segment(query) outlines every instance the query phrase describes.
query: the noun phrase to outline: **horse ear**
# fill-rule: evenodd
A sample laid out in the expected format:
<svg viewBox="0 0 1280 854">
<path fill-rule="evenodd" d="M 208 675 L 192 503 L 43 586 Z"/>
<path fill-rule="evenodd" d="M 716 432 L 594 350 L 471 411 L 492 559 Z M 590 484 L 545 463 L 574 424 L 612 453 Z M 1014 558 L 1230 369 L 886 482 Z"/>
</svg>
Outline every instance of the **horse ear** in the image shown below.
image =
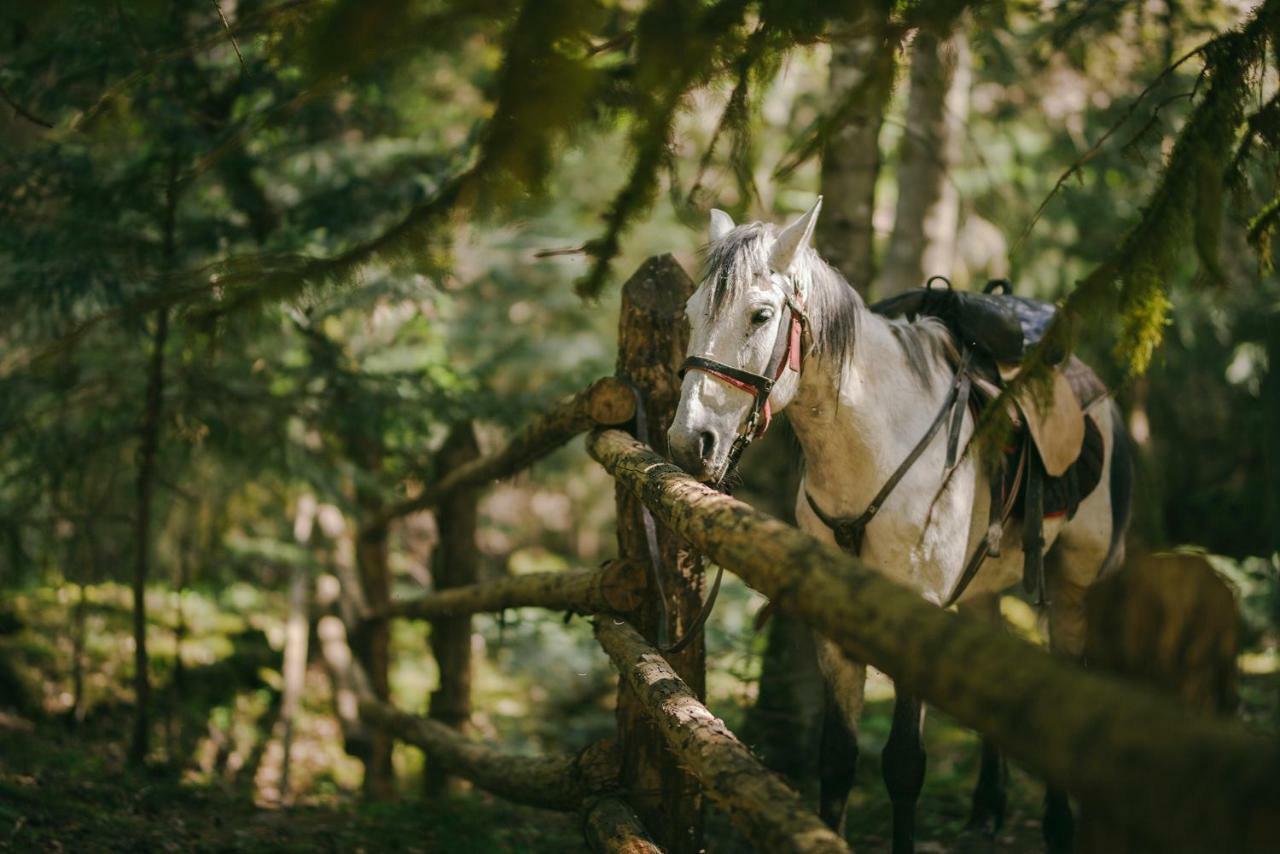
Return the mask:
<svg viewBox="0 0 1280 854">
<path fill-rule="evenodd" d="M 804 214 L 778 234 L 770 254 L 770 266 L 775 272 L 786 273 L 802 250 L 809 245 L 822 204 L 822 197 L 819 196 L 812 207 Z"/>
<path fill-rule="evenodd" d="M 718 241 L 728 234 L 735 226 L 735 224 L 731 216 L 723 210 L 713 208 L 710 212 L 710 220 L 709 233 L 710 241 L 714 242 Z"/>
</svg>

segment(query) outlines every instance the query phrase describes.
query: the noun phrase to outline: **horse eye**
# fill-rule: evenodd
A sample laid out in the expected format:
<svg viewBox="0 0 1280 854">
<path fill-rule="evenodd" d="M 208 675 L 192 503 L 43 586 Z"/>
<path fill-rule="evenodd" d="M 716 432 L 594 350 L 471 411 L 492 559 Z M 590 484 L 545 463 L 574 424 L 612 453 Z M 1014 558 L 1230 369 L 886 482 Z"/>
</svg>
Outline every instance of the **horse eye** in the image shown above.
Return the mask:
<svg viewBox="0 0 1280 854">
<path fill-rule="evenodd" d="M 754 325 L 759 325 L 764 323 L 772 317 L 772 310 L 768 308 L 762 308 L 755 310 L 751 316 L 751 323 Z"/>
</svg>

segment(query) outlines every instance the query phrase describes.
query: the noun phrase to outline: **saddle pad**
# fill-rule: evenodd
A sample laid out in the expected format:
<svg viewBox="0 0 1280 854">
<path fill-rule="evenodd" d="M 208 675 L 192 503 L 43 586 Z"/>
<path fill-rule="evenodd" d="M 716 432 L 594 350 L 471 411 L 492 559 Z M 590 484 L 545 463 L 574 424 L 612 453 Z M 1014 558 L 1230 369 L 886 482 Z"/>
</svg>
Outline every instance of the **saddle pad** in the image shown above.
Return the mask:
<svg viewBox="0 0 1280 854">
<path fill-rule="evenodd" d="M 1101 431 L 1094 417 L 1086 415 L 1082 446 L 1079 456 L 1060 476 L 1046 478 L 1044 484 L 1043 516 L 1048 517 L 1066 513 L 1068 519 L 1073 517 L 1079 504 L 1096 489 L 1101 480 L 1105 450 Z M 1003 489 L 1005 495 L 1013 487 L 1021 448 L 1015 448 L 1006 453 L 1005 475 Z M 1020 493 L 1015 500 L 1015 507 L 1019 516 L 1023 515 L 1025 480 L 1020 486 Z"/>
<path fill-rule="evenodd" d="M 1085 436 L 1085 418 L 1081 404 L 1065 369 L 1053 369 L 1049 399 L 1038 401 L 1032 391 L 1024 390 L 1015 396 L 1015 402 L 1038 450 L 1046 473 L 1051 478 L 1063 475 L 1080 454 Z M 1010 380 L 1018 374 L 1018 365 L 1002 365 L 998 368 L 1003 379 Z"/>
</svg>

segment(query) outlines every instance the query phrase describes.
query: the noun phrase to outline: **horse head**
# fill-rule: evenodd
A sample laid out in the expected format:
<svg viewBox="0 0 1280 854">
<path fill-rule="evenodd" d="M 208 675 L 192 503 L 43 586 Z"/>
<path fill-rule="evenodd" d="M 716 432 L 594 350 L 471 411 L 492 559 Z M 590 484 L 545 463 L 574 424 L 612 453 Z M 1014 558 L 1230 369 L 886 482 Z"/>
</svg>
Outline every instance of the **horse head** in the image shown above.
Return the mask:
<svg viewBox="0 0 1280 854">
<path fill-rule="evenodd" d="M 772 415 L 786 407 L 798 390 L 804 343 L 805 308 L 814 262 L 820 263 L 810 244 L 822 201 L 820 196 L 809 210 L 783 229 L 759 222 L 736 226 L 728 213 L 712 210 L 705 276 L 685 307 L 691 333 L 688 354 L 684 367 L 680 402 L 667 438 L 673 460 L 692 475 L 708 483 L 719 483 L 751 440 L 765 431 Z"/>
</svg>

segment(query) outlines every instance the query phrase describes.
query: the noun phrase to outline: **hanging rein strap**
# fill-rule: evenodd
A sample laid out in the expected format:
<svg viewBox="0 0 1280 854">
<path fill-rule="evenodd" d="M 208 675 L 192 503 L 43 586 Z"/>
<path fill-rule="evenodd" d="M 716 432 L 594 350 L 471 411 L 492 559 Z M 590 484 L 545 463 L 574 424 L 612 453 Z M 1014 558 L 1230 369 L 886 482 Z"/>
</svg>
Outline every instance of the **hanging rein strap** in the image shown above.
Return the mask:
<svg viewBox="0 0 1280 854">
<path fill-rule="evenodd" d="M 973 350 L 965 349 L 950 389 L 940 409 L 926 432 L 873 498 L 862 514 L 857 517 L 833 517 L 824 512 L 806 489 L 805 498 L 816 516 L 832 531 L 837 544 L 846 551 L 856 555 L 860 553 L 867 526 L 883 506 L 888 497 L 922 454 L 950 417 L 950 425 L 947 446 L 946 469 L 952 468 L 956 461 L 959 434 L 971 387 L 969 371 Z"/>
<path fill-rule="evenodd" d="M 700 356 L 687 357 L 679 372 L 682 379 L 689 370 L 700 370 L 753 396 L 752 407 L 744 426 L 731 447 L 725 473 L 716 488 L 722 491 L 724 480 L 735 467 L 747 446 L 767 430 L 772 418 L 769 398 L 774 385 L 788 367 L 798 373 L 802 370 L 803 333 L 808 320 L 799 301 L 787 294 L 777 336 L 764 374 L 758 374 Z M 659 648 L 665 654 L 678 653 L 688 646 L 698 634 L 713 610 L 723 578 L 723 566 L 718 565 L 711 589 L 700 610 L 681 638 L 673 644 Z M 661 621 L 664 626 L 667 622 L 665 596 L 661 603 Z"/>
</svg>

